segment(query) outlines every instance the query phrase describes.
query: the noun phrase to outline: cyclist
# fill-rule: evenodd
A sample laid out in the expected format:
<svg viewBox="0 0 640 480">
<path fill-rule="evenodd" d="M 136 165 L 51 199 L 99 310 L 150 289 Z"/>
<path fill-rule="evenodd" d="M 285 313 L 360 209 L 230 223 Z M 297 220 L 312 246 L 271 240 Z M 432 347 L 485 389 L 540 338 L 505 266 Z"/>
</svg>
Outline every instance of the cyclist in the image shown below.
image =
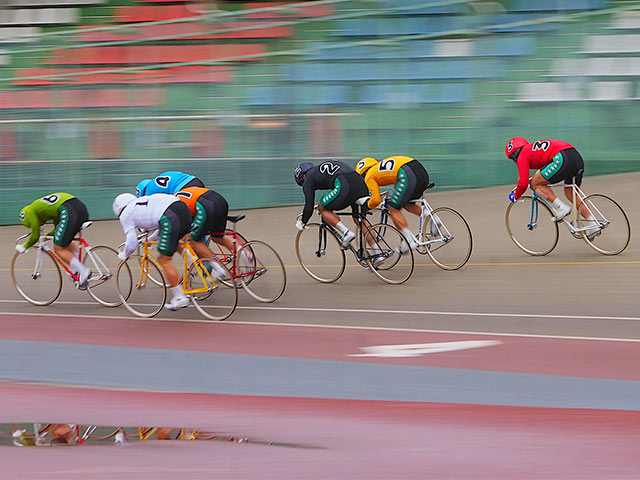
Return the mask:
<svg viewBox="0 0 640 480">
<path fill-rule="evenodd" d="M 528 187 L 530 169 L 537 169 L 530 182 L 531 188 L 539 195 L 552 204 L 555 211 L 554 221 L 558 222 L 565 218 L 571 211 L 571 207 L 557 197 L 548 185 L 558 183 L 563 180 L 569 185 L 575 182 L 579 186 L 581 182 L 581 177 L 575 178 L 579 171 L 584 169 L 584 162 L 582 157 L 572 145 L 558 140 L 544 139 L 530 143 L 522 137 L 514 137 L 507 142 L 505 149 L 507 157 L 516 163 L 519 173 L 518 183 L 514 191 L 509 194 L 509 201 L 514 202 L 522 196 Z M 582 215 L 589 220 L 594 218 L 584 205 L 581 209 Z M 571 187 L 565 187 L 565 195 L 572 203 L 573 193 Z"/>
<path fill-rule="evenodd" d="M 368 188 L 371 193 L 371 197 L 368 203 L 369 208 L 376 208 L 381 202 L 380 186 L 395 185 L 390 197 L 389 210 L 391 218 L 395 226 L 400 230 L 407 241 L 408 246 L 414 251 L 418 245 L 415 236 L 408 227 L 408 223 L 401 210 L 403 208 L 416 215 L 421 215 L 421 207 L 409 201 L 420 198 L 429 185 L 429 176 L 423 165 L 416 159 L 406 156 L 390 156 L 379 162 L 375 158 L 365 157 L 356 164 L 356 172 L 362 175 Z M 400 250 L 406 250 L 406 246 L 403 242 Z"/>
<path fill-rule="evenodd" d="M 85 289 L 90 275 L 90 269 L 80 261 L 78 251 L 72 240 L 80 230 L 84 222 L 88 221 L 89 217 L 85 204 L 69 193 L 60 192 L 47 195 L 36 200 L 22 209 L 19 216 L 22 224 L 26 227 L 31 229 L 31 234 L 23 245 L 16 245 L 16 249 L 20 255 L 37 242 L 40 237 L 40 227 L 50 220 L 56 225 L 47 235 L 54 235 L 54 252 L 62 260 L 68 264 L 70 268 L 79 274 L 78 287 Z"/>
<path fill-rule="evenodd" d="M 122 193 L 115 198 L 112 205 L 114 214 L 118 217 L 126 237 L 125 249 L 117 255 L 121 260 L 125 260 L 137 249 L 137 229 L 157 230 L 149 239 L 154 240 L 158 237 L 158 260 L 164 271 L 172 294 L 172 300 L 166 305 L 169 310 L 176 310 L 188 306 L 190 302 L 183 292 L 182 287 L 179 283 L 179 272 L 171 260 L 181 238 L 188 233 L 191 228 L 191 217 L 189 209 L 186 204 L 173 195 L 159 194 L 144 196 L 137 198 L 131 193 Z"/>
<path fill-rule="evenodd" d="M 233 239 L 230 235 L 224 235 L 229 207 L 225 198 L 215 191 L 205 188 L 192 186 L 177 191 L 176 196 L 190 208 L 194 230 L 190 234 L 193 248 L 200 257 L 216 257 L 203 240 L 203 236 L 208 235 L 215 242 L 226 247 L 232 253 L 234 248 Z M 227 274 L 214 263 L 212 267 L 216 270 L 218 275 L 223 276 Z M 243 259 L 246 265 L 247 259 Z"/>
<path fill-rule="evenodd" d="M 364 181 L 349 165 L 344 162 L 336 160 L 329 160 L 316 166 L 306 161 L 297 165 L 294 171 L 294 178 L 297 184 L 303 187 L 305 198 L 305 203 L 301 219 L 297 221 L 296 226 L 299 230 L 304 230 L 307 223 L 313 213 L 316 190 L 331 190 L 321 198 L 317 208 L 324 219 L 342 234 L 342 246 L 347 247 L 356 236 L 354 232 L 347 227 L 333 211 L 343 209 L 351 205 L 354 221 L 356 221 L 357 206 L 356 201 L 360 198 L 368 196 L 368 191 Z"/>
<path fill-rule="evenodd" d="M 168 171 L 160 174 L 153 179 L 146 179 L 139 182 L 136 188 L 136 195 L 139 197 L 156 193 L 175 194 L 182 189 L 193 186 L 198 187 L 205 187 L 204 183 L 198 178 L 193 175 L 177 171 Z"/>
</svg>

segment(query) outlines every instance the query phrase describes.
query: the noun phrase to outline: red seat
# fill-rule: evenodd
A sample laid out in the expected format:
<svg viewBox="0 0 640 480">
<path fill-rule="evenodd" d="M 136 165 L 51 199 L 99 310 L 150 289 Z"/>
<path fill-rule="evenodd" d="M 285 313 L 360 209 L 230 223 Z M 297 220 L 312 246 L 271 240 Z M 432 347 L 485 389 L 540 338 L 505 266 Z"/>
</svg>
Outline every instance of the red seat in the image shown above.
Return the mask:
<svg viewBox="0 0 640 480">
<path fill-rule="evenodd" d="M 40 90 L 18 91 L 0 91 L 0 109 L 84 108 L 148 107 L 164 105 L 166 101 L 166 93 L 164 89 L 104 89 L 100 90 Z"/>
</svg>

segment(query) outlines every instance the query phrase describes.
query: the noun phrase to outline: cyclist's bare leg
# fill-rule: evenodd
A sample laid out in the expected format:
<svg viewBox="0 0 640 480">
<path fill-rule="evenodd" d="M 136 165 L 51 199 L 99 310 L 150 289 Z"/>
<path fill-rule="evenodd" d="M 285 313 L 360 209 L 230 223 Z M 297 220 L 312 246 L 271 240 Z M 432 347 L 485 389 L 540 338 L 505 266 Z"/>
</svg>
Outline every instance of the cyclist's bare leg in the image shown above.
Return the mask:
<svg viewBox="0 0 640 480">
<path fill-rule="evenodd" d="M 581 214 L 585 219 L 592 218 L 591 213 L 586 205 L 582 201 L 579 196 L 576 199 L 577 206 Z M 567 199 L 573 204 L 573 189 L 570 187 L 565 187 L 564 189 Z"/>
<path fill-rule="evenodd" d="M 233 237 L 230 235 L 224 235 L 221 237 L 217 237 L 211 236 L 211 240 L 221 245 L 226 247 L 229 251 L 233 251 Z M 242 240 L 241 242 L 240 238 L 236 238 L 236 243 L 238 247 L 242 245 Z"/>
<path fill-rule="evenodd" d="M 392 207 L 389 207 L 390 215 L 395 226 L 401 231 L 408 228 L 408 223 L 401 210 L 396 209 Z"/>
<path fill-rule="evenodd" d="M 319 203 L 318 208 L 318 209 L 325 221 L 334 227 L 340 222 L 340 220 L 339 216 L 332 211 L 326 209 L 320 204 Z"/>
<path fill-rule="evenodd" d="M 531 186 L 534 191 L 539 195 L 552 204 L 556 200 L 556 196 L 550 187 L 548 187 L 548 181 L 544 178 L 539 169 L 534 175 L 531 181 Z"/>
<path fill-rule="evenodd" d="M 199 258 L 210 257 L 214 257 L 214 255 L 211 249 L 203 242 L 197 242 L 192 240 L 190 241 L 191 245 L 197 254 Z"/>
<path fill-rule="evenodd" d="M 156 439 L 159 440 L 169 440 L 171 439 L 171 435 L 170 435 L 172 428 L 158 428 L 156 432 Z"/>
<path fill-rule="evenodd" d="M 158 261 L 162 267 L 164 271 L 167 281 L 171 287 L 177 286 L 179 281 L 179 274 L 176 266 L 172 263 L 171 259 L 172 257 L 161 254 L 158 254 Z"/>
</svg>

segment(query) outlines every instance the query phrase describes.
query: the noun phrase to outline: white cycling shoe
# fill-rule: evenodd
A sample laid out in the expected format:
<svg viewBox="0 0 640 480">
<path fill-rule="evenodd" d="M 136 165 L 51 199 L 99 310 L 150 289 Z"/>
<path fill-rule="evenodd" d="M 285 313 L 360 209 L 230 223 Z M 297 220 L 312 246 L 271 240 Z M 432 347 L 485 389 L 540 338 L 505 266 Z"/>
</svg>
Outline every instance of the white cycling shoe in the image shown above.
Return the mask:
<svg viewBox="0 0 640 480">
<path fill-rule="evenodd" d="M 565 204 L 561 204 L 559 207 L 555 207 L 555 211 L 556 213 L 555 215 L 552 219 L 553 222 L 559 222 L 563 220 L 571 211 L 571 207 Z"/>
<path fill-rule="evenodd" d="M 91 270 L 87 267 L 86 269 L 80 272 L 78 282 L 78 287 L 83 290 L 87 288 L 88 284 L 88 281 L 91 275 Z"/>
<path fill-rule="evenodd" d="M 349 230 L 343 236 L 342 240 L 342 244 L 341 244 L 343 248 L 347 248 L 352 241 L 356 238 L 356 234 L 353 231 Z"/>
<path fill-rule="evenodd" d="M 228 273 L 217 263 L 213 262 L 209 262 L 208 265 L 211 269 L 209 270 L 211 275 L 213 279 L 217 281 L 221 281 L 227 279 L 228 277 Z"/>
<path fill-rule="evenodd" d="M 168 310 L 174 311 L 187 307 L 190 303 L 190 301 L 188 297 L 184 296 L 178 296 L 180 297 L 175 297 L 169 302 L 165 305 Z"/>
</svg>

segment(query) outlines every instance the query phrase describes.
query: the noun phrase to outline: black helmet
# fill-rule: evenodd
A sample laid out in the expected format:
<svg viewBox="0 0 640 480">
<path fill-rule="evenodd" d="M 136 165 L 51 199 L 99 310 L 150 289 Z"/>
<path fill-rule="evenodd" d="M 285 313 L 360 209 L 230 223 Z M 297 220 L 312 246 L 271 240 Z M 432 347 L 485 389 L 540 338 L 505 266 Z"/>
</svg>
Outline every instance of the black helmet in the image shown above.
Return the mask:
<svg viewBox="0 0 640 480">
<path fill-rule="evenodd" d="M 309 162 L 304 162 L 299 164 L 295 167 L 294 174 L 294 178 L 296 182 L 299 186 L 302 186 L 304 182 L 304 178 L 303 177 L 308 171 L 314 167 L 314 164 Z"/>
</svg>

